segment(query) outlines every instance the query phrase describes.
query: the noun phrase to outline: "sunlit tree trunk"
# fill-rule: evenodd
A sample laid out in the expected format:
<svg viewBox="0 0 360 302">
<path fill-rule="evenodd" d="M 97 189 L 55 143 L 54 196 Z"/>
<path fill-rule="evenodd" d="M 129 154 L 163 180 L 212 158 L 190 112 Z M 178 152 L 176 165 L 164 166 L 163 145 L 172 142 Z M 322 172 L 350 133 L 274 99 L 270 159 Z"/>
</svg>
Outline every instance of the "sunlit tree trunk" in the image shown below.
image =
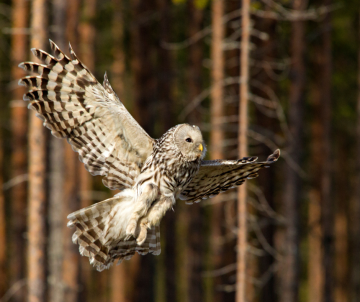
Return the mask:
<svg viewBox="0 0 360 302">
<path fill-rule="evenodd" d="M 313 115 L 315 117 L 312 121 L 311 126 L 312 131 L 310 149 L 311 153 L 310 162 L 310 174 L 312 177 L 312 186 L 309 193 L 309 203 L 308 222 L 309 232 L 308 239 L 309 243 L 308 280 L 309 293 L 307 298 L 309 302 L 321 302 L 323 299 L 323 290 L 324 276 L 322 263 L 323 255 L 323 247 L 321 241 L 322 236 L 321 217 L 321 185 L 322 145 L 322 130 L 323 132 L 321 121 L 318 117 L 321 116 L 322 109 L 320 96 L 321 94 L 320 87 L 321 87 L 319 71 L 320 69 L 320 63 L 319 61 L 321 56 L 320 49 L 317 47 L 314 51 L 314 69 L 317 70 L 317 80 L 312 84 L 310 97 L 312 105 Z"/>
<path fill-rule="evenodd" d="M 45 134 L 41 119 L 37 118 L 31 111 L 29 123 L 29 174 L 28 219 L 28 302 L 40 302 L 45 301 L 46 279 L 45 272 L 46 256 L 45 252 L 46 236 L 46 218 L 45 209 L 46 205 L 45 182 L 45 164 L 46 160 L 45 151 Z M 46 2 L 43 0 L 34 0 L 32 3 L 31 28 L 32 26 L 31 47 L 46 49 L 46 16 L 48 15 L 46 9 Z"/>
<path fill-rule="evenodd" d="M 17 87 L 12 90 L 11 113 L 12 143 L 12 154 L 11 159 L 12 173 L 11 178 L 22 178 L 24 180 L 11 189 L 11 235 L 10 242 L 11 255 L 10 262 L 10 277 L 7 281 L 9 286 L 25 278 L 25 269 L 26 265 L 25 260 L 25 242 L 23 236 L 26 231 L 27 182 L 25 181 L 27 172 L 27 111 L 26 104 L 22 99 L 25 89 L 22 87 Z M 28 36 L 24 34 L 16 33 L 12 35 L 11 46 L 11 59 L 12 63 L 11 78 L 15 82 L 21 77 L 25 75 L 22 69 L 18 68 L 18 64 L 26 60 L 28 52 Z M 25 29 L 28 25 L 28 14 L 29 12 L 28 1 L 24 0 L 12 0 L 12 25 L 13 29 Z M 19 302 L 24 300 L 24 290 L 20 289 L 12 298 L 14 302 Z"/>
<path fill-rule="evenodd" d="M 285 257 L 282 270 L 282 288 L 280 298 L 280 302 L 294 302 L 298 301 L 298 296 L 300 276 L 299 272 L 300 268 L 300 237 L 299 233 L 300 229 L 299 221 L 300 211 L 300 200 L 301 196 L 300 185 L 301 181 L 298 172 L 287 164 L 285 172 L 285 181 L 284 197 L 285 217 L 287 218 L 284 248 Z M 293 21 L 291 33 L 291 64 L 290 77 L 291 81 L 289 101 L 289 123 L 290 133 L 288 149 L 289 155 L 298 166 L 301 166 L 301 159 L 303 120 L 304 94 L 305 80 L 304 52 L 305 48 L 305 26 L 304 21 Z M 306 7 L 306 0 L 297 0 L 293 2 L 293 9 L 297 11 L 303 11 Z"/>
<path fill-rule="evenodd" d="M 77 245 L 73 244 L 71 238 L 74 230 L 66 227 L 67 215 L 81 208 L 80 199 L 82 188 L 79 180 L 79 176 L 81 169 L 85 169 L 78 159 L 78 154 L 74 152 L 69 144 L 64 140 L 64 176 L 63 209 L 62 219 L 64 228 L 63 233 L 63 260 L 62 265 L 63 293 L 64 301 L 71 302 L 77 301 L 80 288 L 79 281 L 79 263 L 80 257 Z M 67 9 L 66 14 L 67 17 L 65 25 L 66 31 L 66 40 L 70 42 L 76 53 L 81 57 L 78 50 L 79 48 L 78 42 L 79 38 L 78 30 L 78 26 L 80 10 L 80 0 L 73 0 L 71 1 L 66 1 L 67 5 L 66 6 Z M 82 288 L 81 295 L 87 288 L 85 285 L 83 290 Z"/>
<path fill-rule="evenodd" d="M 224 0 L 214 0 L 212 3 L 212 41 L 211 48 L 212 68 L 211 72 L 212 80 L 211 111 L 211 139 L 210 137 L 211 146 L 210 150 L 212 159 L 223 159 L 223 147 L 224 139 L 223 122 L 222 118 L 224 118 L 224 97 L 223 84 L 222 82 L 224 78 L 224 57 L 222 48 L 224 36 L 224 26 L 222 22 L 222 18 L 224 14 Z M 219 269 L 225 264 L 222 257 L 222 236 L 223 214 L 223 205 L 220 200 L 220 196 L 213 198 L 214 205 L 212 206 L 211 231 L 211 252 L 212 256 L 211 267 L 213 269 Z M 214 301 L 220 301 L 222 298 L 222 293 L 217 288 L 222 282 L 220 277 L 214 277 L 213 284 L 213 289 Z"/>
<path fill-rule="evenodd" d="M 64 197 L 63 193 L 64 189 L 64 145 L 65 141 L 54 137 L 50 135 L 50 167 L 49 190 L 49 230 L 48 251 L 49 275 L 48 279 L 49 283 L 49 297 L 50 301 L 59 302 L 64 301 L 64 288 L 62 280 L 63 242 L 63 230 L 66 226 L 64 222 L 63 215 Z M 65 32 L 62 27 L 66 22 L 66 1 L 60 0 L 52 0 L 52 9 L 53 13 L 52 24 L 55 31 L 52 38 L 61 49 L 65 50 L 66 41 L 65 40 Z"/>
<path fill-rule="evenodd" d="M 238 157 L 241 158 L 247 155 L 248 142 L 247 138 L 248 124 L 248 107 L 249 85 L 249 60 L 250 24 L 250 0 L 242 0 L 242 18 L 241 22 L 242 26 L 241 43 L 240 70 L 241 83 L 240 84 L 239 115 L 238 146 Z M 238 188 L 238 231 L 237 254 L 237 268 L 236 291 L 236 302 L 244 302 L 247 300 L 246 293 L 246 273 L 247 235 L 247 187 L 245 183 Z"/>
</svg>

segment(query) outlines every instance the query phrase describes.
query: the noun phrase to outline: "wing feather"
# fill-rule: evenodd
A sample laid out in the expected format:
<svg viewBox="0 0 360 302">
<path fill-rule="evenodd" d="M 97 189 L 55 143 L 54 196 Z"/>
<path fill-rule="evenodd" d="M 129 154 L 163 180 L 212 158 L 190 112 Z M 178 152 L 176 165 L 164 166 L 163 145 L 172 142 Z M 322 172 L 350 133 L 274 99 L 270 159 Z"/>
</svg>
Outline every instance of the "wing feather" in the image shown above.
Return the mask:
<svg viewBox="0 0 360 302">
<path fill-rule="evenodd" d="M 197 174 L 188 185 L 180 194 L 179 198 L 187 201 L 185 202 L 191 204 L 194 202 L 199 202 L 204 199 L 208 199 L 237 186 L 241 185 L 247 179 L 251 179 L 258 176 L 258 171 L 262 168 L 267 168 L 271 164 L 277 161 L 280 156 L 280 150 L 277 150 L 269 156 L 265 162 L 256 162 L 257 158 L 255 157 L 245 157 L 239 160 L 222 160 L 202 161 L 199 171 Z"/>
<path fill-rule="evenodd" d="M 50 129 L 53 135 L 59 138 L 67 138 L 74 151 L 78 152 L 80 160 L 84 163 L 86 168 L 91 174 L 104 176 L 103 183 L 111 189 L 122 189 L 126 187 L 132 187 L 134 181 L 147 157 L 151 154 L 154 140 L 146 133 L 129 113 L 113 90 L 105 74 L 103 86 L 101 85 L 87 68 L 78 58 L 70 46 L 71 59 L 65 55 L 56 44 L 50 41 L 53 56 L 39 49 L 32 49 L 33 54 L 44 63 L 23 62 L 18 66 L 39 75 L 36 76 L 28 76 L 21 79 L 18 84 L 26 86 L 30 89 L 24 96 L 24 100 L 29 101 L 29 108 L 36 111 L 39 118 L 43 120 L 46 127 Z"/>
</svg>

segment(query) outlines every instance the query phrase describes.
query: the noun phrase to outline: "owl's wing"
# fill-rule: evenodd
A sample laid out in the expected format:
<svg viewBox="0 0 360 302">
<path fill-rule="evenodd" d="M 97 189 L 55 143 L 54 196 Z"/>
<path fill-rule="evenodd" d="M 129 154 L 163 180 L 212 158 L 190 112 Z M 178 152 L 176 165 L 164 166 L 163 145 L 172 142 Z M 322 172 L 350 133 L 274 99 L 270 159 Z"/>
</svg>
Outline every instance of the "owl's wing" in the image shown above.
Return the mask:
<svg viewBox="0 0 360 302">
<path fill-rule="evenodd" d="M 24 100 L 30 101 L 29 108 L 35 110 L 37 114 L 44 122 L 44 126 L 50 129 L 53 135 L 59 138 L 67 138 L 74 151 L 78 152 L 80 160 L 84 163 L 86 168 L 91 174 L 104 176 L 103 183 L 111 189 L 122 189 L 126 187 L 132 187 L 134 181 L 147 157 L 152 153 L 153 139 L 146 133 L 129 113 L 113 90 L 105 74 L 103 85 L 99 83 L 90 71 L 80 61 L 70 46 L 71 59 L 65 55 L 56 44 L 50 41 L 53 56 L 39 49 L 32 49 L 33 54 L 45 64 L 40 64 L 29 62 L 20 63 L 19 67 L 38 74 L 38 76 L 28 76 L 21 79 L 18 84 L 29 87 L 30 91 L 24 95 Z"/>
<path fill-rule="evenodd" d="M 280 150 L 277 150 L 269 156 L 265 162 L 256 162 L 257 157 L 244 157 L 243 159 L 235 160 L 220 160 L 202 161 L 199 171 L 185 189 L 180 194 L 179 198 L 186 201 L 186 203 L 200 202 L 203 199 L 207 199 L 215 196 L 220 193 L 241 185 L 247 179 L 251 179 L 257 177 L 258 175 L 257 171 L 268 166 L 277 161 L 280 156 Z"/>
</svg>

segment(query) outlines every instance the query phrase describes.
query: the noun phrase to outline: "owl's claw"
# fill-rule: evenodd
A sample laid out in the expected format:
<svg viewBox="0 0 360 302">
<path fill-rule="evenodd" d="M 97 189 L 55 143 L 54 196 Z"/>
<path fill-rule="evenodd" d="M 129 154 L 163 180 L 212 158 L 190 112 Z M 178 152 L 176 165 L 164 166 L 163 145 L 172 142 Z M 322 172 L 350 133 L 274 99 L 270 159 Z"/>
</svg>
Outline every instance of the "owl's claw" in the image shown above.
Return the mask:
<svg viewBox="0 0 360 302">
<path fill-rule="evenodd" d="M 136 220 L 130 220 L 130 221 L 126 229 L 126 240 L 130 239 L 130 238 L 132 235 L 135 239 L 136 237 L 136 230 L 137 224 Z"/>
<path fill-rule="evenodd" d="M 139 234 L 137 238 L 137 243 L 138 245 L 142 245 L 145 241 L 147 237 L 147 229 L 149 228 L 149 224 L 147 219 L 144 219 L 144 220 L 140 222 L 140 230 Z"/>
</svg>

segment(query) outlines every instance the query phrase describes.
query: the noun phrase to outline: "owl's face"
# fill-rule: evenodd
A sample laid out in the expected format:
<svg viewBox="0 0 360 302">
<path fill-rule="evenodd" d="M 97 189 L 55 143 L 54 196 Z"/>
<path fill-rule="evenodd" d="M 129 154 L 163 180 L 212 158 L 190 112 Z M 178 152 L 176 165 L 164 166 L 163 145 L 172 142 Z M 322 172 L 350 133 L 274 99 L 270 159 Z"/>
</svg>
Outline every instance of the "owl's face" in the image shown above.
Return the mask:
<svg viewBox="0 0 360 302">
<path fill-rule="evenodd" d="M 201 132 L 198 126 L 192 126 L 188 124 L 181 124 L 178 128 L 174 134 L 175 145 L 176 144 L 180 151 L 189 161 L 193 161 L 199 158 L 203 159 L 205 155 L 206 151 L 206 146 L 205 146 Z"/>
</svg>

